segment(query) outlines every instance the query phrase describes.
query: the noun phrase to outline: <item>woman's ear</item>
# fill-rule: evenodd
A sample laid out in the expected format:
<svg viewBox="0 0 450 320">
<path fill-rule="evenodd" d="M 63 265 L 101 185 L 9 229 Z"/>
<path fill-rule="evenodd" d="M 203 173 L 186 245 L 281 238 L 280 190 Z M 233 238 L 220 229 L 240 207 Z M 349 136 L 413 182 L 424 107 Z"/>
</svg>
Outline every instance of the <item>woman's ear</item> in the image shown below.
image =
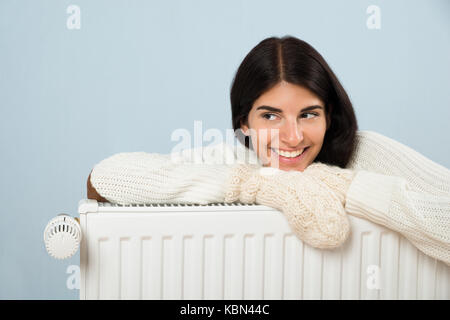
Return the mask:
<svg viewBox="0 0 450 320">
<path fill-rule="evenodd" d="M 244 135 L 249 136 L 248 130 L 249 131 L 248 125 L 244 123 L 241 120 L 241 130 Z"/>
</svg>

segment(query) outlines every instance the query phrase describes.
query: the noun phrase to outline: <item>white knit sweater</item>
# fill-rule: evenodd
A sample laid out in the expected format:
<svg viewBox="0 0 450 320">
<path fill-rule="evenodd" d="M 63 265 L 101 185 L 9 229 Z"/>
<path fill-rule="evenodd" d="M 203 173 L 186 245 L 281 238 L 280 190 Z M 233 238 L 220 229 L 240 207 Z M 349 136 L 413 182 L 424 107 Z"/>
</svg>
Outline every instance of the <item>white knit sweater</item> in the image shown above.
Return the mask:
<svg viewBox="0 0 450 320">
<path fill-rule="evenodd" d="M 348 167 L 357 171 L 356 175 L 351 184 L 346 196 L 346 213 L 363 218 L 382 225 L 401 233 L 415 245 L 421 251 L 450 265 L 450 170 L 434 162 L 411 148 L 396 141 L 373 131 L 359 131 L 357 135 L 357 149 Z"/>
<path fill-rule="evenodd" d="M 372 131 L 357 131 L 357 148 L 348 168 L 357 172 L 346 194 L 345 209 L 347 213 L 382 225 L 400 233 L 408 239 L 421 251 L 450 265 L 450 170 L 434 162 L 408 147 L 394 140 Z M 91 183 L 101 196 L 114 203 L 196 203 L 203 204 L 224 201 L 224 186 L 233 164 L 244 163 L 261 164 L 255 153 L 240 145 L 234 146 L 220 144 L 216 146 L 186 150 L 178 153 L 162 154 L 139 152 L 116 154 L 102 161 L 95 166 L 91 174 Z M 172 186 L 163 190 L 149 187 L 153 185 Z M 191 163 L 188 167 L 180 166 L 176 163 Z M 192 165 L 193 161 L 199 164 Z"/>
</svg>

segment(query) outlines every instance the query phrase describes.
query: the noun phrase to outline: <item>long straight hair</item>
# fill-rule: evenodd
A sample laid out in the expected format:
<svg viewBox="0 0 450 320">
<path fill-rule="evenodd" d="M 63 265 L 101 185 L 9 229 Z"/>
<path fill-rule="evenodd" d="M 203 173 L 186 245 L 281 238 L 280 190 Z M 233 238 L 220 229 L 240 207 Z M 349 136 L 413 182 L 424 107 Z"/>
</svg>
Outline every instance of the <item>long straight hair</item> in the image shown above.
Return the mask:
<svg viewBox="0 0 450 320">
<path fill-rule="evenodd" d="M 345 168 L 355 150 L 356 132 L 358 128 L 356 117 L 351 101 L 338 79 L 321 55 L 307 42 L 291 36 L 271 37 L 263 40 L 249 52 L 241 63 L 233 79 L 230 95 L 232 114 L 232 124 L 238 140 L 248 148 L 250 147 L 249 137 L 242 134 L 241 126 L 248 123 L 248 115 L 256 99 L 282 81 L 301 86 L 310 90 L 324 102 L 327 121 L 327 129 L 322 147 L 314 162 L 320 162 Z"/>
</svg>

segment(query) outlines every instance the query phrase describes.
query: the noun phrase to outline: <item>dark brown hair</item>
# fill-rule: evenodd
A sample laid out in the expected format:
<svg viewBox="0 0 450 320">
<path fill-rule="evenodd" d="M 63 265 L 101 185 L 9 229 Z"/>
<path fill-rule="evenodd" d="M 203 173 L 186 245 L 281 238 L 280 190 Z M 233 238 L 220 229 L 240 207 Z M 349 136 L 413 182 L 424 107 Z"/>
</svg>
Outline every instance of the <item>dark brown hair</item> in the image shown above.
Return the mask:
<svg viewBox="0 0 450 320">
<path fill-rule="evenodd" d="M 358 127 L 356 118 L 352 104 L 347 94 L 335 75 L 322 56 L 310 45 L 304 41 L 291 36 L 279 37 L 271 37 L 263 40 L 249 52 L 240 65 L 233 79 L 230 95 L 232 112 L 232 124 L 238 140 L 248 148 L 250 148 L 250 138 L 244 135 L 240 129 L 242 124 L 247 124 L 248 116 L 254 102 L 259 96 L 279 83 L 284 81 L 307 88 L 320 98 L 325 104 L 325 110 L 327 121 L 327 129 L 322 147 L 314 162 L 320 162 L 338 166 L 342 168 L 346 167 L 355 149 L 356 133 Z"/>
</svg>

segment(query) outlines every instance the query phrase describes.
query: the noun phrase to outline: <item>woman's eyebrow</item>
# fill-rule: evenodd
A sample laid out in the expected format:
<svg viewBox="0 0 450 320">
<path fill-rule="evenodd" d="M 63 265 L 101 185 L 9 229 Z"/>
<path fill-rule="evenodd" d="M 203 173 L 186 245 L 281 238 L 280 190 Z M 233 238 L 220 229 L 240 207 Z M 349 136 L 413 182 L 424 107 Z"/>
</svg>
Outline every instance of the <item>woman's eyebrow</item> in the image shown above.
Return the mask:
<svg viewBox="0 0 450 320">
<path fill-rule="evenodd" d="M 274 107 L 264 105 L 256 108 L 256 110 L 266 110 L 274 112 L 282 113 L 282 110 Z M 316 109 L 323 109 L 323 107 L 318 105 L 313 105 L 302 109 L 301 112 L 308 111 Z"/>
</svg>

